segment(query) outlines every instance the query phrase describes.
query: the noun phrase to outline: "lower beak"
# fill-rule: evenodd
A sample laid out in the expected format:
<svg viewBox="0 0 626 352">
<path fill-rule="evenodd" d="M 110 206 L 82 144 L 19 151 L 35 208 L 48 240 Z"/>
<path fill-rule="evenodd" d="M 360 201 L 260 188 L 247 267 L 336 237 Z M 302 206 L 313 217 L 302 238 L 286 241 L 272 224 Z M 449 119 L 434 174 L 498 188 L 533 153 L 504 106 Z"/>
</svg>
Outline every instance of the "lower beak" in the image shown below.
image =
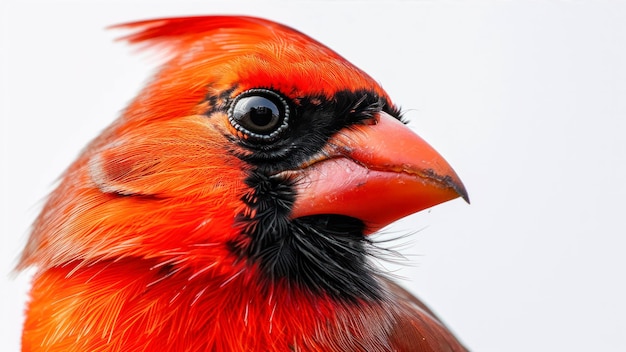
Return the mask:
<svg viewBox="0 0 626 352">
<path fill-rule="evenodd" d="M 288 171 L 286 176 L 293 179 L 297 194 L 291 217 L 295 218 L 312 215 L 331 214 L 345 215 L 359 219 L 364 222 L 368 233 L 373 232 L 400 218 L 449 200 L 460 197 L 469 202 L 468 195 L 461 181 L 449 164 L 426 142 L 395 118 L 381 111 L 374 124 L 356 125 L 341 131 L 331 138 L 318 157 L 301 166 L 298 170 Z"/>
</svg>

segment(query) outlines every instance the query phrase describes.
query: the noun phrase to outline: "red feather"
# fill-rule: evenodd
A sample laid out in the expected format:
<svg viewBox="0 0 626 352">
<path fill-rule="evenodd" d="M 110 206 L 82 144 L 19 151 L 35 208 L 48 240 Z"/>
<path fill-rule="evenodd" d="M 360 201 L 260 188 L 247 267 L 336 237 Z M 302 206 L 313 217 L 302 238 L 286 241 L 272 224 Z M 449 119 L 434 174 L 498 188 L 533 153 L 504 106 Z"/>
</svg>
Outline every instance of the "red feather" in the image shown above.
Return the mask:
<svg viewBox="0 0 626 352">
<path fill-rule="evenodd" d="M 388 280 L 378 277 L 386 297 L 380 302 L 341 302 L 279 279 L 269 286 L 256 265 L 233 255 L 229 245 L 242 231 L 242 226 L 235 215 L 253 213 L 242 200 L 253 192 L 244 180 L 251 167 L 240 158 L 249 152 L 236 145 L 229 138 L 242 137 L 219 111 L 208 119 L 205 112 L 224 107 L 225 101 L 250 88 L 272 88 L 297 103 L 301 98 L 315 96 L 331 99 L 339 91 L 371 90 L 390 103 L 388 96 L 372 78 L 320 43 L 288 27 L 258 18 L 218 16 L 149 20 L 115 27 L 135 31 L 123 39 L 150 47 L 167 48 L 171 56 L 147 86 L 114 123 L 92 142 L 69 168 L 36 221 L 19 267 L 37 266 L 23 337 L 23 350 L 78 351 L 250 351 L 359 351 L 464 350 L 448 330 L 417 300 Z"/>
</svg>

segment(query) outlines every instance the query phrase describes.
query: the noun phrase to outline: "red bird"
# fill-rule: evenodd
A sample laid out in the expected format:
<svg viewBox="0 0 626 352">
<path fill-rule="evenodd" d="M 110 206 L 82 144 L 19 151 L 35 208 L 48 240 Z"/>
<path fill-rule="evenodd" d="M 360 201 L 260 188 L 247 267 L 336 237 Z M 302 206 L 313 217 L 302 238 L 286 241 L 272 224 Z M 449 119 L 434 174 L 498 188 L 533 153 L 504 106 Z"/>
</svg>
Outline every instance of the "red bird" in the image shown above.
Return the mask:
<svg viewBox="0 0 626 352">
<path fill-rule="evenodd" d="M 467 193 L 455 172 L 430 146 L 403 124 L 398 108 L 373 79 L 324 45 L 286 26 L 257 18 L 219 16 L 150 20 L 120 26 L 133 30 L 126 41 L 168 50 L 169 60 L 119 118 L 88 146 L 66 172 L 35 223 L 18 268 L 37 266 L 22 338 L 23 350 L 68 351 L 465 351 L 464 347 L 427 307 L 380 272 L 369 260 L 373 244 L 369 234 L 404 216 L 460 196 L 467 200 Z"/>
</svg>

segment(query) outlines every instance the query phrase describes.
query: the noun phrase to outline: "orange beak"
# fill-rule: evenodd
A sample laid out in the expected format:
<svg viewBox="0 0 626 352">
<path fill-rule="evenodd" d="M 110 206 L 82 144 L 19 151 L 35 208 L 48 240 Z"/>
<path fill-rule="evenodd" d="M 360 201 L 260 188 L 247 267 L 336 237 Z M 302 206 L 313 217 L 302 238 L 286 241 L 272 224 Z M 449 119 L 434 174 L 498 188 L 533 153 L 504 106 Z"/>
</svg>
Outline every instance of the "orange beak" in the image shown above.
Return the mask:
<svg viewBox="0 0 626 352">
<path fill-rule="evenodd" d="M 375 124 L 357 125 L 336 134 L 318 156 L 298 169 L 281 173 L 294 181 L 297 194 L 291 217 L 296 218 L 310 215 L 331 214 L 347 215 L 361 220 L 366 223 L 368 233 L 373 232 L 400 218 L 455 198 L 461 197 L 469 203 L 468 195 L 461 181 L 449 164 L 427 143 L 398 120 L 381 111 Z"/>
</svg>

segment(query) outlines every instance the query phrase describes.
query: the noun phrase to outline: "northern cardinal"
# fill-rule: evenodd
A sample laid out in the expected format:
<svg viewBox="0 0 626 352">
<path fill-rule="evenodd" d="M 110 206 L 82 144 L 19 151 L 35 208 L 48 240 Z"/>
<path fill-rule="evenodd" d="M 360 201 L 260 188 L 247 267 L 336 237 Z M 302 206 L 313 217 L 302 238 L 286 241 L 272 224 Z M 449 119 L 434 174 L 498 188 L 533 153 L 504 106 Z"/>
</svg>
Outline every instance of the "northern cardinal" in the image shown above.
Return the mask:
<svg viewBox="0 0 626 352">
<path fill-rule="evenodd" d="M 468 198 L 462 182 L 444 159 L 402 122 L 401 113 L 382 88 L 368 75 L 325 46 L 294 29 L 256 17 L 212 16 L 151 20 L 121 25 L 131 31 L 126 41 L 165 50 L 169 56 L 163 67 L 115 122 L 90 143 L 65 174 L 38 217 L 18 268 L 36 267 L 22 338 L 23 350 L 68 351 L 465 351 L 464 347 L 426 306 L 385 276 L 368 260 L 374 244 L 369 235 L 401 217 L 457 197 Z"/>
</svg>

